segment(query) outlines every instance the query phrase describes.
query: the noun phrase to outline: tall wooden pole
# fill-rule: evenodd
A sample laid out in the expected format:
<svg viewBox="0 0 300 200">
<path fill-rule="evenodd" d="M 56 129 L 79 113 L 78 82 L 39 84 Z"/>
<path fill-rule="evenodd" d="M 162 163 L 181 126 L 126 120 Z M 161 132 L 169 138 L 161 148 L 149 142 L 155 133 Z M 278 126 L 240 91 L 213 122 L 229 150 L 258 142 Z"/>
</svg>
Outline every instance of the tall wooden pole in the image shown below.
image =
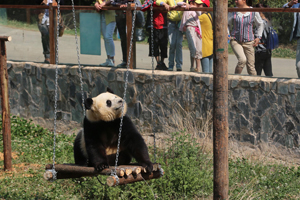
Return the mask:
<svg viewBox="0 0 300 200">
<path fill-rule="evenodd" d="M 56 25 L 55 20 L 56 16 L 54 12 L 54 7 L 53 9 L 52 3 L 49 3 L 49 37 L 50 53 L 50 62 L 51 64 L 55 64 L 56 63 L 55 58 L 55 40 L 56 40 L 55 33 L 56 33 L 55 29 Z"/>
<path fill-rule="evenodd" d="M 12 166 L 11 145 L 11 134 L 10 115 L 9 97 L 8 88 L 8 81 L 7 62 L 5 42 L 6 41 L 11 41 L 11 37 L 7 37 L 5 36 L 1 37 L 0 35 L 0 76 L 1 92 L 1 96 L 2 118 L 2 128 L 3 138 L 4 160 L 4 170 L 12 171 Z"/>
<path fill-rule="evenodd" d="M 228 199 L 228 189 L 229 185 L 228 172 L 228 45 L 227 41 L 228 13 L 228 0 L 214 0 L 213 3 L 213 9 L 214 13 L 213 20 L 214 24 L 213 29 L 214 35 L 214 45 L 213 60 L 214 64 L 213 83 L 213 143 L 214 165 L 214 193 L 213 200 L 224 200 Z"/>
<path fill-rule="evenodd" d="M 134 4 L 135 3 L 128 3 L 127 5 L 126 14 L 126 18 L 127 36 L 127 59 L 129 56 L 129 52 L 131 39 L 132 29 L 132 21 L 133 17 L 132 13 L 131 8 Z M 131 69 L 135 69 L 136 67 L 136 50 L 135 33 L 133 36 L 132 45 L 131 56 L 129 64 L 129 68 Z"/>
</svg>

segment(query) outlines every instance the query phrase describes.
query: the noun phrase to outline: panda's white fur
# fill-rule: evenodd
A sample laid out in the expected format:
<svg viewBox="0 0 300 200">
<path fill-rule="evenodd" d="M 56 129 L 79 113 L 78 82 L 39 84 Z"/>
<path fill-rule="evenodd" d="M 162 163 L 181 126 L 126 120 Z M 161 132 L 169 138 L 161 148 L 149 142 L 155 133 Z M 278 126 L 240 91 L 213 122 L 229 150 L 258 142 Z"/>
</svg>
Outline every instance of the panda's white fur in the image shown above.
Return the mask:
<svg viewBox="0 0 300 200">
<path fill-rule="evenodd" d="M 122 98 L 116 95 L 109 92 L 105 92 L 91 99 L 96 103 L 93 103 L 90 110 L 86 110 L 86 116 L 89 121 L 94 122 L 101 121 L 99 120 L 106 121 L 111 121 L 121 117 L 122 115 L 122 110 L 123 102 L 124 102 Z M 85 157 L 89 157 L 88 156 L 86 149 L 86 145 L 84 137 L 84 133 L 83 129 L 81 129 L 78 134 L 82 135 L 81 136 L 80 143 L 80 147 Z M 116 149 L 112 149 L 108 148 L 107 150 L 106 148 L 106 154 L 108 155 L 116 153 Z M 127 104 L 125 103 L 124 105 L 124 109 L 123 114 L 125 115 L 127 111 Z M 107 101 L 111 102 L 110 106 L 107 105 Z"/>
<path fill-rule="evenodd" d="M 86 116 L 83 123 L 83 129 L 80 130 L 76 137 L 74 144 L 74 154 L 75 164 L 82 166 L 93 166 L 98 171 L 100 171 L 115 163 L 116 149 L 118 146 L 118 137 L 122 114 L 124 115 L 123 122 L 118 161 L 118 164 L 129 164 L 132 158 L 135 158 L 138 163 L 147 168 L 147 172 L 151 172 L 153 168 L 153 164 L 150 160 L 148 150 L 144 140 L 130 119 L 126 114 L 127 110 L 127 104 L 123 99 L 116 95 L 108 88 L 106 92 L 100 94 L 93 98 L 87 98 L 84 103 L 86 110 Z"/>
<path fill-rule="evenodd" d="M 104 92 L 106 93 L 102 93 L 96 97 L 92 98 L 93 102 L 94 102 L 89 110 L 86 111 L 86 116 L 89 121 L 94 122 L 101 121 L 99 120 L 106 121 L 112 121 L 122 116 L 122 110 L 123 102 L 124 102 L 124 108 L 123 114 L 125 115 L 127 111 L 127 104 L 123 100 L 123 99 L 116 95 L 109 92 Z M 110 100 L 111 104 L 109 107 L 107 104 L 108 100 L 109 102 Z"/>
</svg>

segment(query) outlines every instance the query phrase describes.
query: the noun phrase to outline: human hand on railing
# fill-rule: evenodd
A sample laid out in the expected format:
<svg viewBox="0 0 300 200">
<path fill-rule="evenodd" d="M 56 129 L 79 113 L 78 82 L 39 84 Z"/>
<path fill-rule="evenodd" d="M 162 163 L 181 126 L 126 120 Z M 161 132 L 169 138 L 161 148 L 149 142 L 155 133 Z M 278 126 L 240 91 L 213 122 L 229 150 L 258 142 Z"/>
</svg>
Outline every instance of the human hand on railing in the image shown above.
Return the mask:
<svg viewBox="0 0 300 200">
<path fill-rule="evenodd" d="M 127 7 L 127 4 L 121 4 L 120 7 L 121 8 Z"/>
<path fill-rule="evenodd" d="M 163 5 L 167 11 L 170 11 L 170 6 L 166 3 L 163 4 Z"/>
<path fill-rule="evenodd" d="M 197 6 L 196 5 L 192 5 L 191 3 L 190 8 L 196 8 Z"/>
<path fill-rule="evenodd" d="M 293 5 L 298 3 L 298 0 L 291 0 L 288 4 L 289 7 L 292 7 Z"/>
<path fill-rule="evenodd" d="M 102 7 L 101 6 L 97 1 L 94 5 L 94 6 L 98 12 L 99 11 L 100 11 Z"/>
<path fill-rule="evenodd" d="M 189 4 L 185 3 L 185 10 L 189 10 L 191 8 L 189 7 L 193 7 Z"/>
<path fill-rule="evenodd" d="M 47 5 L 47 0 L 43 0 L 41 3 L 41 5 Z"/>
</svg>

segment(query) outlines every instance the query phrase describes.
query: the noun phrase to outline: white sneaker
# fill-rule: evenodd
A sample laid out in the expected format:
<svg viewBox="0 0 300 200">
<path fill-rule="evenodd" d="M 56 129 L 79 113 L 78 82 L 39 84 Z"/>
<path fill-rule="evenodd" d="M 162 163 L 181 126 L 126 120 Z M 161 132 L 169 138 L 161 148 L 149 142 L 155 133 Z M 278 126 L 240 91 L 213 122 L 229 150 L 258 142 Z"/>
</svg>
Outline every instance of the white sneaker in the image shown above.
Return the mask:
<svg viewBox="0 0 300 200">
<path fill-rule="evenodd" d="M 112 59 L 108 59 L 109 61 L 107 62 L 109 62 L 107 66 L 110 67 L 115 67 L 114 61 Z"/>
<path fill-rule="evenodd" d="M 197 72 L 197 69 L 195 68 L 190 68 L 190 72 Z"/>
<path fill-rule="evenodd" d="M 114 67 L 115 66 L 113 60 L 111 59 L 106 59 L 106 62 L 99 65 L 101 66 Z"/>
</svg>

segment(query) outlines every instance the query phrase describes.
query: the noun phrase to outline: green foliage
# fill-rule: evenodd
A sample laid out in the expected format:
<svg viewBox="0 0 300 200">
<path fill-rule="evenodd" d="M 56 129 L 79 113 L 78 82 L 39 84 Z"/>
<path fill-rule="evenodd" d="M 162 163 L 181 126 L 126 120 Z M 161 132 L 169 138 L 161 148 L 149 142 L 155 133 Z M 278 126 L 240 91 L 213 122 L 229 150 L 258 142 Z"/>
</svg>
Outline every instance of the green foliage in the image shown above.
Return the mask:
<svg viewBox="0 0 300 200">
<path fill-rule="evenodd" d="M 205 152 L 201 146 L 185 131 L 173 133 L 169 139 L 165 141 L 165 149 L 158 150 L 157 157 L 157 162 L 161 164 L 165 174 L 162 178 L 115 187 L 107 187 L 98 182 L 96 178 L 88 177 L 66 180 L 59 180 L 52 182 L 47 182 L 43 179 L 44 167 L 47 163 L 52 163 L 53 145 L 53 134 L 30 121 L 17 117 L 13 116 L 11 121 L 12 127 L 12 151 L 19 157 L 13 160 L 13 166 L 18 173 L 6 174 L 0 173 L 0 199 L 118 199 L 154 199 L 154 195 L 158 199 L 211 199 L 213 191 L 213 158 L 211 152 Z M 229 171 L 230 199 L 273 199 L 295 199 L 300 198 L 300 168 L 289 167 L 281 165 L 267 164 L 252 162 L 246 159 L 242 158 L 235 160 L 229 159 Z M 56 149 L 56 163 L 74 163 L 73 156 L 73 143 L 75 135 L 70 136 L 59 134 L 57 136 Z M 103 184 L 107 178 L 104 176 L 98 176 Z M 2 140 L 2 134 L 0 140 L 0 151 L 3 151 Z M 16 166 L 25 164 L 25 168 L 21 170 Z M 150 153 L 153 161 L 153 148 L 149 148 Z"/>
<path fill-rule="evenodd" d="M 300 188 L 299 184 L 294 184 L 300 181 L 300 168 L 296 169 L 295 167 L 289 167 L 282 165 L 274 165 L 276 164 L 265 165 L 256 163 L 252 163 L 247 160 L 243 158 L 244 159 L 237 159 L 236 161 L 230 160 L 229 164 L 230 172 L 230 186 L 235 189 L 230 191 L 230 195 L 232 199 L 239 199 L 245 196 L 244 198 L 255 199 L 259 198 L 262 199 L 298 199 L 300 192 Z"/>
</svg>

